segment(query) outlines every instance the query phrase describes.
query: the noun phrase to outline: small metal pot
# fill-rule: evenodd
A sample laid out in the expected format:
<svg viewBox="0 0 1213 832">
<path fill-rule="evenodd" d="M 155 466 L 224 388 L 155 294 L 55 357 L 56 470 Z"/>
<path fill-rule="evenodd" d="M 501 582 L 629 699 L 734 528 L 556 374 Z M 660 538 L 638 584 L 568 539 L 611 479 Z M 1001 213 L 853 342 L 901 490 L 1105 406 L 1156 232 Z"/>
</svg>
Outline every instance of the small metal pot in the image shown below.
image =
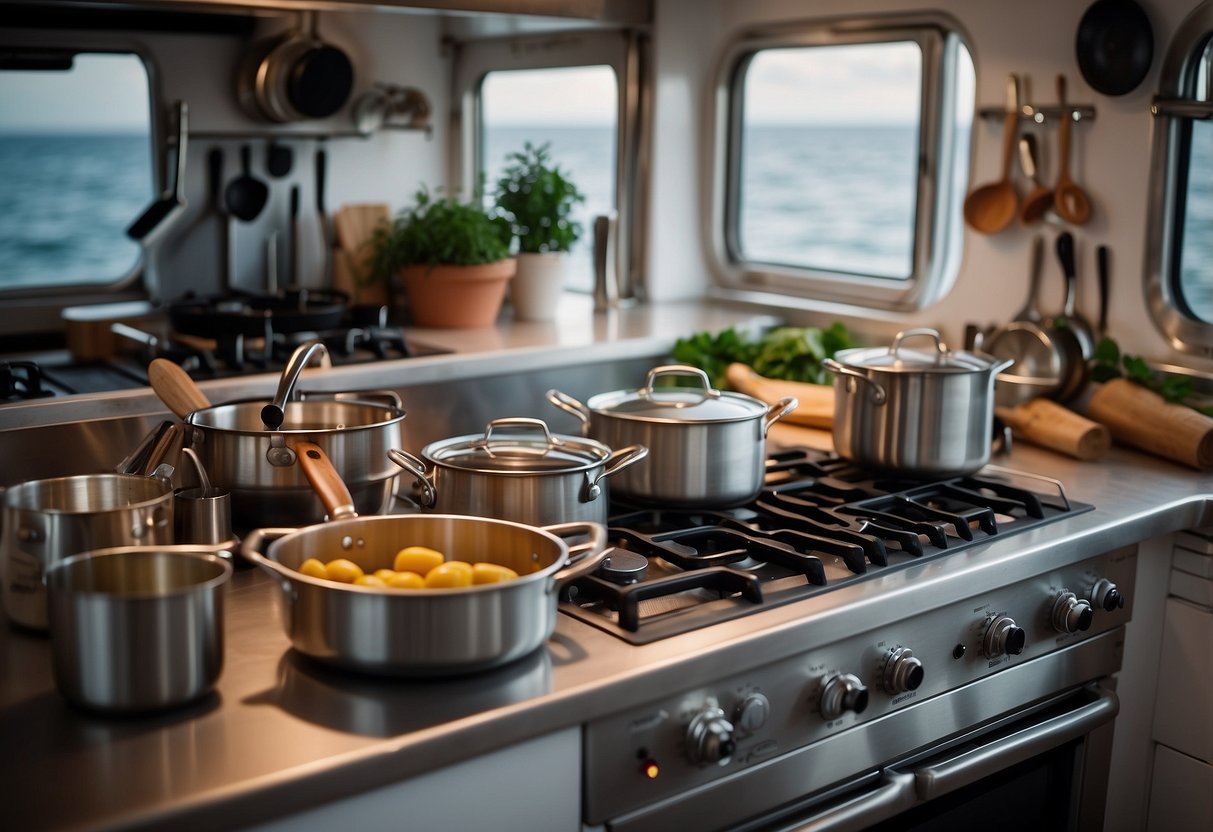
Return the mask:
<svg viewBox="0 0 1213 832">
<path fill-rule="evenodd" d="M 543 420 L 528 418 L 503 418 L 490 422 L 483 433 L 450 438 L 426 445 L 419 458 L 395 448 L 387 456 L 412 475 L 421 490 L 420 505 L 446 513 L 491 517 L 539 526 L 568 522 L 585 521 L 606 524 L 609 510 L 608 479 L 648 456 L 647 448 L 634 445 L 615 451 L 595 440 L 551 433 Z"/>
<path fill-rule="evenodd" d="M 4 609 L 11 620 L 26 627 L 42 630 L 47 629 L 47 604 L 42 575 L 60 561 L 78 553 L 105 547 L 142 544 L 159 545 L 173 542 L 173 489 L 170 479 L 172 468 L 164 465 L 151 476 L 112 473 L 79 475 L 24 482 L 5 490 L 3 507 L 3 535 L 0 546 Z"/>
<path fill-rule="evenodd" d="M 843 456 L 863 466 L 907 476 L 944 477 L 972 473 L 990 461 L 993 431 L 994 385 L 997 375 L 1015 363 L 980 352 L 949 351 L 936 330 L 918 327 L 897 333 L 891 348 L 863 348 L 840 351 L 833 359 L 823 359 L 822 366 L 835 374 L 834 386 L 836 398 L 833 432 L 836 450 Z M 929 353 L 905 348 L 903 342 L 912 337 L 929 337 L 934 343 Z"/>
<path fill-rule="evenodd" d="M 597 568 L 605 552 L 606 529 L 594 523 L 573 523 L 541 529 L 508 521 L 453 515 L 393 515 L 339 520 L 302 529 L 256 529 L 244 539 L 241 555 L 270 572 L 280 583 L 282 620 L 293 648 L 324 663 L 371 673 L 407 676 L 450 676 L 497 667 L 529 654 L 546 641 L 554 629 L 559 588 Z M 515 569 L 519 579 L 458 589 L 394 589 L 372 588 L 311 578 L 297 571 L 306 558 L 349 558 L 368 572 L 392 566 L 395 554 L 402 546 L 425 546 L 444 553 L 449 560 L 488 561 Z M 561 536 L 588 535 L 588 542 L 570 548 Z M 262 555 L 261 548 L 267 539 L 277 536 Z"/>
<path fill-rule="evenodd" d="M 648 373 L 644 388 L 599 394 L 584 403 L 553 389 L 546 395 L 551 403 L 582 420 L 582 432 L 612 448 L 637 445 L 650 449 L 648 462 L 622 473 L 613 486 L 617 494 L 634 500 L 659 502 L 669 506 L 716 507 L 744 504 L 758 495 L 763 485 L 766 457 L 765 440 L 770 426 L 797 407 L 797 399 L 788 397 L 771 406 L 749 395 L 715 390 L 704 371 L 687 365 L 658 366 Z M 701 387 L 654 387 L 659 376 L 693 376 Z"/>
<path fill-rule="evenodd" d="M 232 566 L 209 550 L 185 546 L 137 547 L 108 548 L 80 554 L 56 563 L 46 574 L 53 669 L 56 684 L 66 699 L 85 708 L 113 713 L 130 713 L 156 710 L 195 701 L 210 691 L 221 672 L 223 661 L 223 586 L 232 575 Z"/>
</svg>

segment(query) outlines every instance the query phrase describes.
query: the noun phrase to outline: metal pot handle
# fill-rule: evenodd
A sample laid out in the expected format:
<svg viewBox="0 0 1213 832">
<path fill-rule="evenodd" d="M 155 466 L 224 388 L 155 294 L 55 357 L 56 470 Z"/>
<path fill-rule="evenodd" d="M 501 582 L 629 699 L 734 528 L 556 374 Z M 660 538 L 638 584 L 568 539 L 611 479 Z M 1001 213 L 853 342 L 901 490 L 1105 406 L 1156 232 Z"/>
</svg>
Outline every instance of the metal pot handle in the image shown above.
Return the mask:
<svg viewBox="0 0 1213 832">
<path fill-rule="evenodd" d="M 392 462 L 412 475 L 416 484 L 421 488 L 421 494 L 420 505 L 425 508 L 431 508 L 435 505 L 437 497 L 436 490 L 426 474 L 425 464 L 417 457 L 406 451 L 399 449 L 389 449 L 386 454 Z"/>
<path fill-rule="evenodd" d="M 689 375 L 694 376 L 702 382 L 705 398 L 719 398 L 721 395 L 720 391 L 713 388 L 706 372 L 699 368 L 688 365 L 664 365 L 651 369 L 647 375 L 645 385 L 637 394 L 639 397 L 649 399 L 654 391 L 654 382 L 660 375 Z"/>
<path fill-rule="evenodd" d="M 552 576 L 548 591 L 555 592 L 568 583 L 592 572 L 599 566 L 608 551 L 606 546 L 607 536 L 606 528 L 602 524 L 591 522 L 572 522 L 542 527 L 544 531 L 563 538 L 585 533 L 589 534 L 589 541 L 569 546 L 569 564 Z"/>
<path fill-rule="evenodd" d="M 483 438 L 473 443 L 478 447 L 482 447 L 490 451 L 491 437 L 493 430 L 506 427 L 525 428 L 532 428 L 542 432 L 548 449 L 559 447 L 563 444 L 559 438 L 552 435 L 549 430 L 548 426 L 542 419 L 525 417 L 506 417 L 490 421 L 486 427 Z"/>
<path fill-rule="evenodd" d="M 938 353 L 937 361 L 943 359 L 948 353 L 948 349 L 939 332 L 935 329 L 923 327 L 924 328 L 915 328 L 899 331 L 896 335 L 890 350 L 890 355 L 896 357 L 903 341 L 911 337 L 925 336 L 933 339 Z"/>
<path fill-rule="evenodd" d="M 282 590 L 293 598 L 297 598 L 292 581 L 288 577 L 286 567 L 266 557 L 261 551 L 263 542 L 267 540 L 272 541 L 298 531 L 298 529 L 278 527 L 280 528 L 260 528 L 251 530 L 242 540 L 239 551 L 241 555 L 247 562 L 261 567 L 280 583 Z"/>
<path fill-rule="evenodd" d="M 591 502 L 601 496 L 602 490 L 600 484 L 602 480 L 615 474 L 647 457 L 649 452 L 647 447 L 640 445 L 631 445 L 613 452 L 606 461 L 604 470 L 594 478 L 587 472 L 587 480 L 581 498 L 582 502 Z"/>
<path fill-rule="evenodd" d="M 843 365 L 831 358 L 824 358 L 821 362 L 822 367 L 830 372 L 856 380 L 869 386 L 869 400 L 876 405 L 883 405 L 887 399 L 887 393 L 881 385 L 861 373 Z M 856 388 L 852 387 L 851 392 Z"/>
<path fill-rule="evenodd" d="M 762 434 L 765 439 L 771 426 L 782 418 L 795 410 L 798 406 L 798 399 L 794 397 L 785 397 L 778 402 L 768 407 L 767 414 L 764 420 Z"/>
<path fill-rule="evenodd" d="M 558 408 L 576 417 L 581 423 L 582 433 L 587 430 L 590 422 L 590 411 L 586 406 L 576 399 L 555 389 L 550 389 L 546 394 L 547 400 Z"/>
</svg>

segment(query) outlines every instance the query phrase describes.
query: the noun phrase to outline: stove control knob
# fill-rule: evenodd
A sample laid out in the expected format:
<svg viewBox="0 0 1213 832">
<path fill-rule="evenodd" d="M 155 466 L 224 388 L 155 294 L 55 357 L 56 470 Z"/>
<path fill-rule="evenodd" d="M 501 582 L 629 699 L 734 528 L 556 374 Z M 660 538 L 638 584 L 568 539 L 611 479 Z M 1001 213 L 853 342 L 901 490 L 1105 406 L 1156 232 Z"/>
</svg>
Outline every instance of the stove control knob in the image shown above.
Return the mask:
<svg viewBox="0 0 1213 832">
<path fill-rule="evenodd" d="M 887 693 L 894 695 L 916 690 L 922 683 L 924 678 L 924 671 L 922 661 L 914 656 L 911 648 L 899 647 L 890 651 L 885 662 L 883 674 L 883 684 Z"/>
<path fill-rule="evenodd" d="M 1008 616 L 998 616 L 991 622 L 986 631 L 983 643 L 984 652 L 987 658 L 995 658 L 1005 655 L 1018 655 L 1023 651 L 1026 641 L 1026 633 L 1022 628 L 1018 627 L 1014 620 Z"/>
<path fill-rule="evenodd" d="M 849 711 L 859 714 L 866 709 L 869 699 L 869 691 L 854 674 L 836 673 L 827 678 L 823 686 L 820 702 L 820 714 L 826 720 L 831 721 L 837 719 Z"/>
<path fill-rule="evenodd" d="M 1091 592 L 1091 603 L 1107 612 L 1111 612 L 1124 607 L 1125 598 L 1114 583 L 1104 577 L 1096 582 Z"/>
<path fill-rule="evenodd" d="M 1066 591 L 1059 594 L 1055 600 L 1052 610 L 1051 621 L 1054 628 L 1060 633 L 1071 633 L 1088 630 L 1091 625 L 1094 613 L 1091 605 L 1087 600 L 1077 598 L 1073 592 Z"/>
<path fill-rule="evenodd" d="M 705 706 L 692 720 L 688 728 L 686 738 L 687 755 L 691 762 L 702 765 L 715 764 L 723 766 L 728 764 L 735 749 L 735 742 L 733 738 L 734 727 L 715 700 L 709 700 Z"/>
<path fill-rule="evenodd" d="M 766 696 L 760 693 L 752 693 L 744 697 L 737 706 L 735 714 L 735 722 L 737 726 L 748 733 L 752 733 L 758 730 L 765 724 L 770 712 L 770 703 Z"/>
</svg>

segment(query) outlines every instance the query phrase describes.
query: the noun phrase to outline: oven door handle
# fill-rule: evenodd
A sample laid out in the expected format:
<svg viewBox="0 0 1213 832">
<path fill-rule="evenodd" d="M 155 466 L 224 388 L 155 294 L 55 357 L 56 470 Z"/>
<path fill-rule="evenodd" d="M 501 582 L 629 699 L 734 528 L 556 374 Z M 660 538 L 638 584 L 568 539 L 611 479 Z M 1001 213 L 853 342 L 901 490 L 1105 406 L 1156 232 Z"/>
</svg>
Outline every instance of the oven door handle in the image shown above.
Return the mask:
<svg viewBox="0 0 1213 832">
<path fill-rule="evenodd" d="M 946 761 L 914 770 L 919 800 L 927 801 L 965 786 L 1080 737 L 1113 720 L 1119 711 L 1119 701 L 1115 692 L 1100 688 L 1097 699 L 1074 710 L 1033 725 L 1026 729 L 979 748 L 966 752 Z"/>
<path fill-rule="evenodd" d="M 914 774 L 884 770 L 881 775 L 882 784 L 874 790 L 848 800 L 822 813 L 814 815 L 811 820 L 788 827 L 781 827 L 779 832 L 848 832 L 852 830 L 861 830 L 879 822 L 893 817 L 907 810 L 916 803 Z"/>
</svg>

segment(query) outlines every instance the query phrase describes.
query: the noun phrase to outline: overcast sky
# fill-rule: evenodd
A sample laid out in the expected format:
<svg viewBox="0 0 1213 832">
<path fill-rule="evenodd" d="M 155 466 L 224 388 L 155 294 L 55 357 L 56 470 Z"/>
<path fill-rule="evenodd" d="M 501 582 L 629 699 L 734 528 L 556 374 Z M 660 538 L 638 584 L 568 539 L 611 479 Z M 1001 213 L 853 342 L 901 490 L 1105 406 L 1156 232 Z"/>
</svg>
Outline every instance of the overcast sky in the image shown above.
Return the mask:
<svg viewBox="0 0 1213 832">
<path fill-rule="evenodd" d="M 149 122 L 148 77 L 141 61 L 135 56 L 93 54 L 76 57 L 75 72 L 0 72 L 0 129 L 20 131 L 74 129 L 111 132 L 135 130 L 145 131 Z"/>
</svg>

